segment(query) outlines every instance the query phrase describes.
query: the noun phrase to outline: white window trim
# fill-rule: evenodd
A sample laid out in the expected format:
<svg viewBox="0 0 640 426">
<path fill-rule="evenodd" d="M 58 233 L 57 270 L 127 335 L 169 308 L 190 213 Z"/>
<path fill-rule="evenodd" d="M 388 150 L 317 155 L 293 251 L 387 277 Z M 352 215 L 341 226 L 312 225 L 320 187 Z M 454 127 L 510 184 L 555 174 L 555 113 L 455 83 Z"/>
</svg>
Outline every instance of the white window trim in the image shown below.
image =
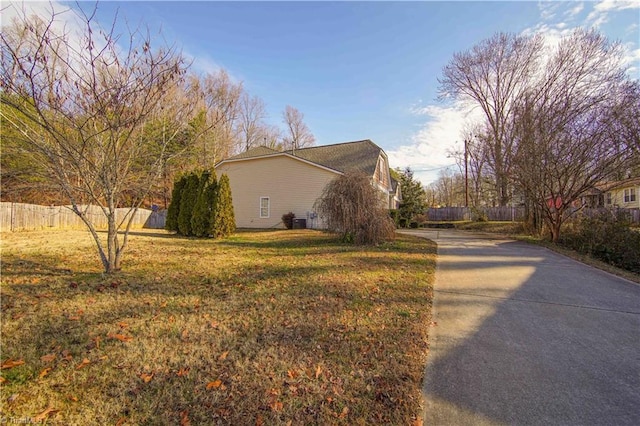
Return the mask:
<svg viewBox="0 0 640 426">
<path fill-rule="evenodd" d="M 635 188 L 625 188 L 623 192 L 623 199 L 624 203 L 631 203 L 635 202 L 637 198 L 637 194 L 636 193 Z"/>
<path fill-rule="evenodd" d="M 259 206 L 259 217 L 262 218 L 270 218 L 270 197 L 266 196 L 262 196 L 260 197 Z M 267 215 L 265 216 L 261 213 L 263 213 L 263 208 L 262 204 L 263 200 L 267 200 Z"/>
</svg>

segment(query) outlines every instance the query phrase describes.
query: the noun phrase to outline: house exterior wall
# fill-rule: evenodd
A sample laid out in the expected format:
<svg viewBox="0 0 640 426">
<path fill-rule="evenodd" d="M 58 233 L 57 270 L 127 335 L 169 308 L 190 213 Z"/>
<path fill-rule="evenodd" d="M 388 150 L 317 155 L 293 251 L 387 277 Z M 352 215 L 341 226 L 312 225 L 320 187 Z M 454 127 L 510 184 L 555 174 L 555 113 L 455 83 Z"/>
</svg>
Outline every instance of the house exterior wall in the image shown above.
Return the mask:
<svg viewBox="0 0 640 426">
<path fill-rule="evenodd" d="M 605 207 L 610 207 L 614 206 L 622 208 L 640 208 L 640 184 L 635 184 L 633 185 L 624 186 L 608 191 L 604 196 L 604 203 Z M 625 190 L 629 199 L 631 194 L 636 200 L 629 200 L 625 202 Z"/>
<path fill-rule="evenodd" d="M 237 228 L 284 228 L 282 221 L 282 215 L 292 211 L 298 219 L 307 219 L 307 228 L 323 228 L 319 218 L 309 220 L 307 214 L 314 211 L 314 204 L 321 195 L 326 185 L 340 174 L 285 156 L 273 156 L 221 163 L 216 169 L 218 176 L 224 173 L 229 177 Z M 261 208 L 261 198 L 268 197 L 269 210 L 268 217 L 261 217 L 261 213 L 265 213 L 265 203 L 263 199 Z"/>
</svg>

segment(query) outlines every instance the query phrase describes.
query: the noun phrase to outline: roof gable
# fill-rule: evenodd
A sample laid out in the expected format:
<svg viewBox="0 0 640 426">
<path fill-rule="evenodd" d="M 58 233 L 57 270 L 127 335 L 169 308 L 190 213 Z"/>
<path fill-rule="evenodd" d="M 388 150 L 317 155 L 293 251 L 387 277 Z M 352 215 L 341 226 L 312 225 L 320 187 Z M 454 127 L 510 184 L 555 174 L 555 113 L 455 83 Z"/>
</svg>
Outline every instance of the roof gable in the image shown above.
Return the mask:
<svg viewBox="0 0 640 426">
<path fill-rule="evenodd" d="M 363 172 L 372 177 L 375 172 L 382 149 L 368 139 L 360 141 L 350 142 L 299 149 L 292 152 L 290 151 L 280 152 L 264 146 L 253 148 L 245 152 L 229 158 L 223 162 L 249 159 L 275 155 L 285 155 L 296 158 L 343 173 L 352 172 Z"/>
<path fill-rule="evenodd" d="M 338 144 L 313 147 L 296 150 L 294 155 L 298 156 L 307 160 L 339 171 L 344 173 L 351 172 L 363 172 L 370 176 L 374 174 L 380 154 L 382 149 L 369 140 L 350 142 Z"/>
</svg>

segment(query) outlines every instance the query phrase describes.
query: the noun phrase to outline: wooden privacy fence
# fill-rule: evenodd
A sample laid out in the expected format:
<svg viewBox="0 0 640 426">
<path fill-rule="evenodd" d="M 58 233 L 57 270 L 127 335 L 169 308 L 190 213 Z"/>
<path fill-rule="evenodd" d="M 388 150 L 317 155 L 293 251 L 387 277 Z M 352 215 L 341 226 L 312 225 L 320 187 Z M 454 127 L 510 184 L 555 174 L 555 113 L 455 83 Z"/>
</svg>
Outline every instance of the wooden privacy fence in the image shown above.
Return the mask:
<svg viewBox="0 0 640 426">
<path fill-rule="evenodd" d="M 7 202 L 0 202 L 0 231 L 15 231 L 49 229 L 80 229 L 86 226 L 78 216 L 67 206 L 43 206 L 30 204 Z M 137 228 L 147 227 L 152 228 L 164 228 L 164 212 L 155 212 L 145 209 L 138 209 L 134 217 L 132 227 Z M 88 206 L 86 213 L 97 229 L 107 229 L 107 220 L 99 206 Z M 131 209 L 125 208 L 120 208 L 116 210 L 116 220 L 122 220 Z"/>
<path fill-rule="evenodd" d="M 486 216 L 487 220 L 492 221 L 520 221 L 524 219 L 524 208 L 520 207 L 489 207 L 478 209 L 474 212 L 473 209 L 466 207 L 444 207 L 442 208 L 429 208 L 427 214 L 429 221 L 454 221 L 475 220 L 480 213 Z"/>
</svg>

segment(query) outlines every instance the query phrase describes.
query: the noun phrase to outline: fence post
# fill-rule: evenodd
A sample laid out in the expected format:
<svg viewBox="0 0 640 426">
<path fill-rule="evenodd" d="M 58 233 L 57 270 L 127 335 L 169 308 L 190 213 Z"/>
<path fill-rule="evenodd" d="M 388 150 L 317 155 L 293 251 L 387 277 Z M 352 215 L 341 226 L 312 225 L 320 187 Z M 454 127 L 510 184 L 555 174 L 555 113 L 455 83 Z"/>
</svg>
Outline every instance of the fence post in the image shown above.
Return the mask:
<svg viewBox="0 0 640 426">
<path fill-rule="evenodd" d="M 10 218 L 10 230 L 13 232 L 15 229 L 15 203 L 13 202 L 11 203 Z"/>
</svg>

